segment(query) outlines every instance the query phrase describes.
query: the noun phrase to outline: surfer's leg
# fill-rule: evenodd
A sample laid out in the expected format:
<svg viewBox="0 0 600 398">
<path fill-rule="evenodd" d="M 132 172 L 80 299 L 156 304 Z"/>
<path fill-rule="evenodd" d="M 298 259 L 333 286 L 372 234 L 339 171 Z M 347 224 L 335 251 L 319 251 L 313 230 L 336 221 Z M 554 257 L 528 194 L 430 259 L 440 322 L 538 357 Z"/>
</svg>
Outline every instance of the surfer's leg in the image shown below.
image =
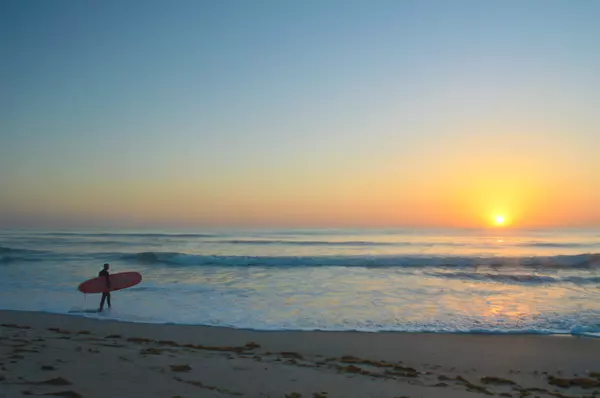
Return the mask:
<svg viewBox="0 0 600 398">
<path fill-rule="evenodd" d="M 104 306 L 104 304 L 106 297 L 106 293 L 102 293 L 102 297 L 101 299 L 99 311 L 102 311 Z"/>
<path fill-rule="evenodd" d="M 107 293 L 107 298 L 108 308 L 111 308 L 111 297 L 110 293 Z"/>
</svg>

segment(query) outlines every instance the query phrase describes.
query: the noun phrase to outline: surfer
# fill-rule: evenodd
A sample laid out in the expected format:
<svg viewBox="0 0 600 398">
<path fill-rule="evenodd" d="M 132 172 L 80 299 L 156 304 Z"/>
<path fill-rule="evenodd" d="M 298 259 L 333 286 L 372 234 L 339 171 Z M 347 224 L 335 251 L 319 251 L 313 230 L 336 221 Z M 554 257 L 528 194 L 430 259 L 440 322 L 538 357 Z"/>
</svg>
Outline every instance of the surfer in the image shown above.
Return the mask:
<svg viewBox="0 0 600 398">
<path fill-rule="evenodd" d="M 110 289 L 110 278 L 108 270 L 110 266 L 107 262 L 105 265 L 104 263 L 104 268 L 99 273 L 99 277 L 105 277 L 106 279 L 106 285 L 107 289 Z M 108 306 L 108 308 L 111 308 L 110 293 L 108 290 L 107 291 L 102 293 L 102 296 L 100 304 L 99 312 L 103 311 L 104 304 L 106 299 Z"/>
</svg>

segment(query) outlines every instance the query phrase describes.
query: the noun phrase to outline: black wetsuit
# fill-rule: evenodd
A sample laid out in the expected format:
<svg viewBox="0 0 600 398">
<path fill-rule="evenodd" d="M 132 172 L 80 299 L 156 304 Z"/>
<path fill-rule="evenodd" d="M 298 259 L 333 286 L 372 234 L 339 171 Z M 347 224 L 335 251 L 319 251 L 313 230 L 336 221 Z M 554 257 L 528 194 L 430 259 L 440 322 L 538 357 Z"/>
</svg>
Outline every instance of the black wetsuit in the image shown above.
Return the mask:
<svg viewBox="0 0 600 398">
<path fill-rule="evenodd" d="M 103 309 L 105 300 L 106 300 L 109 308 L 111 308 L 110 292 L 106 292 L 101 294 L 103 295 L 102 296 L 99 310 L 102 311 Z M 105 276 L 106 280 L 106 284 L 109 289 L 110 287 L 110 282 L 109 273 L 107 270 L 103 270 L 99 272 L 99 277 Z"/>
</svg>

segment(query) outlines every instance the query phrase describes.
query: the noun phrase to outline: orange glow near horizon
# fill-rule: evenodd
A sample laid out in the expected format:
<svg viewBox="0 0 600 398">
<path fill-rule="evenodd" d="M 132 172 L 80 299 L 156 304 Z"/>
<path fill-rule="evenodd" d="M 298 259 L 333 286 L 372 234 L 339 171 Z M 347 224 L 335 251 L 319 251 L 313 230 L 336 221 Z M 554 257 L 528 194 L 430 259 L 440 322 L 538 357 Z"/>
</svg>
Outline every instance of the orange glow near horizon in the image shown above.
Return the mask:
<svg viewBox="0 0 600 398">
<path fill-rule="evenodd" d="M 360 162 L 362 168 L 354 169 L 352 163 L 306 165 L 302 163 L 287 169 L 253 167 L 246 170 L 228 169 L 206 174 L 184 173 L 179 170 L 161 175 L 131 179 L 90 179 L 73 186 L 66 182 L 52 180 L 53 191 L 46 191 L 47 185 L 22 182 L 5 195 L 12 214 L 41 215 L 51 214 L 56 219 L 82 220 L 92 225 L 102 222 L 111 225 L 194 227 L 213 226 L 350 227 L 402 227 L 515 228 L 600 225 L 600 209 L 596 204 L 600 197 L 594 181 L 596 174 L 578 174 L 567 167 L 555 168 L 553 160 L 531 150 L 523 154 L 511 149 L 499 154 L 481 152 L 479 143 L 466 141 L 465 147 L 452 151 L 450 143 L 429 148 L 416 148 L 410 156 L 400 159 L 394 156 L 374 158 Z M 500 148 L 500 142 L 491 147 Z"/>
<path fill-rule="evenodd" d="M 337 180 L 299 176 L 293 180 L 266 178 L 258 183 L 251 184 L 225 176 L 215 183 L 200 183 L 196 185 L 174 179 L 144 184 L 132 184 L 113 187 L 90 186 L 88 190 L 81 190 L 70 195 L 44 195 L 40 192 L 31 192 L 26 201 L 16 202 L 15 208 L 24 213 L 33 208 L 40 208 L 59 217 L 78 217 L 91 219 L 116 220 L 135 225 L 168 225 L 188 227 L 212 225 L 327 227 L 464 227 L 507 228 L 548 227 L 568 225 L 570 220 L 596 222 L 600 221 L 600 213 L 591 198 L 598 196 L 576 187 L 567 189 L 560 181 L 531 181 L 519 176 L 504 180 L 497 176 L 469 174 L 461 170 L 455 174 L 465 176 L 459 179 L 423 172 L 421 181 L 416 178 L 399 178 L 390 173 L 380 173 L 377 179 L 354 175 L 352 179 L 341 175 Z M 116 193 L 107 197 L 98 191 L 108 191 Z M 392 185 L 390 181 L 403 181 Z"/>
</svg>

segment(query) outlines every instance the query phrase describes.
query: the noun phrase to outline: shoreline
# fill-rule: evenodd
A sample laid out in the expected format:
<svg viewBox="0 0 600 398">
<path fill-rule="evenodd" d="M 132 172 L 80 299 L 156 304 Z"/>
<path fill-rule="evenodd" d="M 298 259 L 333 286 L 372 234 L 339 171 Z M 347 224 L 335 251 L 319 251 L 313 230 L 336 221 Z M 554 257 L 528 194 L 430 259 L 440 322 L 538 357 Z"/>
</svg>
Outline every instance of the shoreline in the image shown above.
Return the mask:
<svg viewBox="0 0 600 398">
<path fill-rule="evenodd" d="M 555 332 L 529 331 L 503 331 L 485 330 L 461 331 L 418 331 L 396 330 L 368 330 L 346 329 L 265 329 L 219 325 L 194 324 L 190 323 L 160 322 L 138 321 L 113 318 L 102 318 L 85 316 L 84 311 L 77 311 L 73 313 L 33 310 L 22 310 L 0 309 L 0 312 L 28 312 L 32 313 L 84 318 L 89 320 L 103 322 L 116 322 L 146 325 L 156 325 L 211 328 L 233 330 L 262 333 L 275 333 L 279 332 L 302 333 L 348 333 L 381 334 L 440 335 L 478 335 L 501 336 L 538 336 L 561 337 L 586 338 L 595 339 L 600 338 L 600 333 L 596 331 L 589 332 L 573 333 L 573 331 Z M 97 312 L 89 310 L 88 313 L 94 314 Z"/>
<path fill-rule="evenodd" d="M 293 393 L 309 398 L 327 391 L 326 397 L 439 397 L 487 396 L 491 394 L 516 397 L 528 389 L 537 389 L 535 395 L 542 397 L 583 397 L 600 391 L 600 343 L 599 339 L 574 336 L 534 335 L 514 335 L 384 332 L 284 331 L 256 331 L 210 326 L 136 323 L 39 312 L 0 310 L 1 354 L 12 360 L 2 362 L 0 389 L 8 392 L 8 397 L 21 397 L 23 391 L 36 393 L 58 388 L 38 383 L 51 374 L 69 381 L 62 390 L 71 390 L 83 397 L 130 394 L 134 396 L 207 396 L 221 397 L 238 394 L 253 397 L 284 397 Z M 165 387 L 145 380 L 149 378 L 161 379 Z M 43 366 L 56 368 L 56 372 L 40 370 Z M 88 357 L 90 361 L 79 361 L 80 357 Z M 130 373 L 135 368 L 140 378 Z"/>
</svg>

